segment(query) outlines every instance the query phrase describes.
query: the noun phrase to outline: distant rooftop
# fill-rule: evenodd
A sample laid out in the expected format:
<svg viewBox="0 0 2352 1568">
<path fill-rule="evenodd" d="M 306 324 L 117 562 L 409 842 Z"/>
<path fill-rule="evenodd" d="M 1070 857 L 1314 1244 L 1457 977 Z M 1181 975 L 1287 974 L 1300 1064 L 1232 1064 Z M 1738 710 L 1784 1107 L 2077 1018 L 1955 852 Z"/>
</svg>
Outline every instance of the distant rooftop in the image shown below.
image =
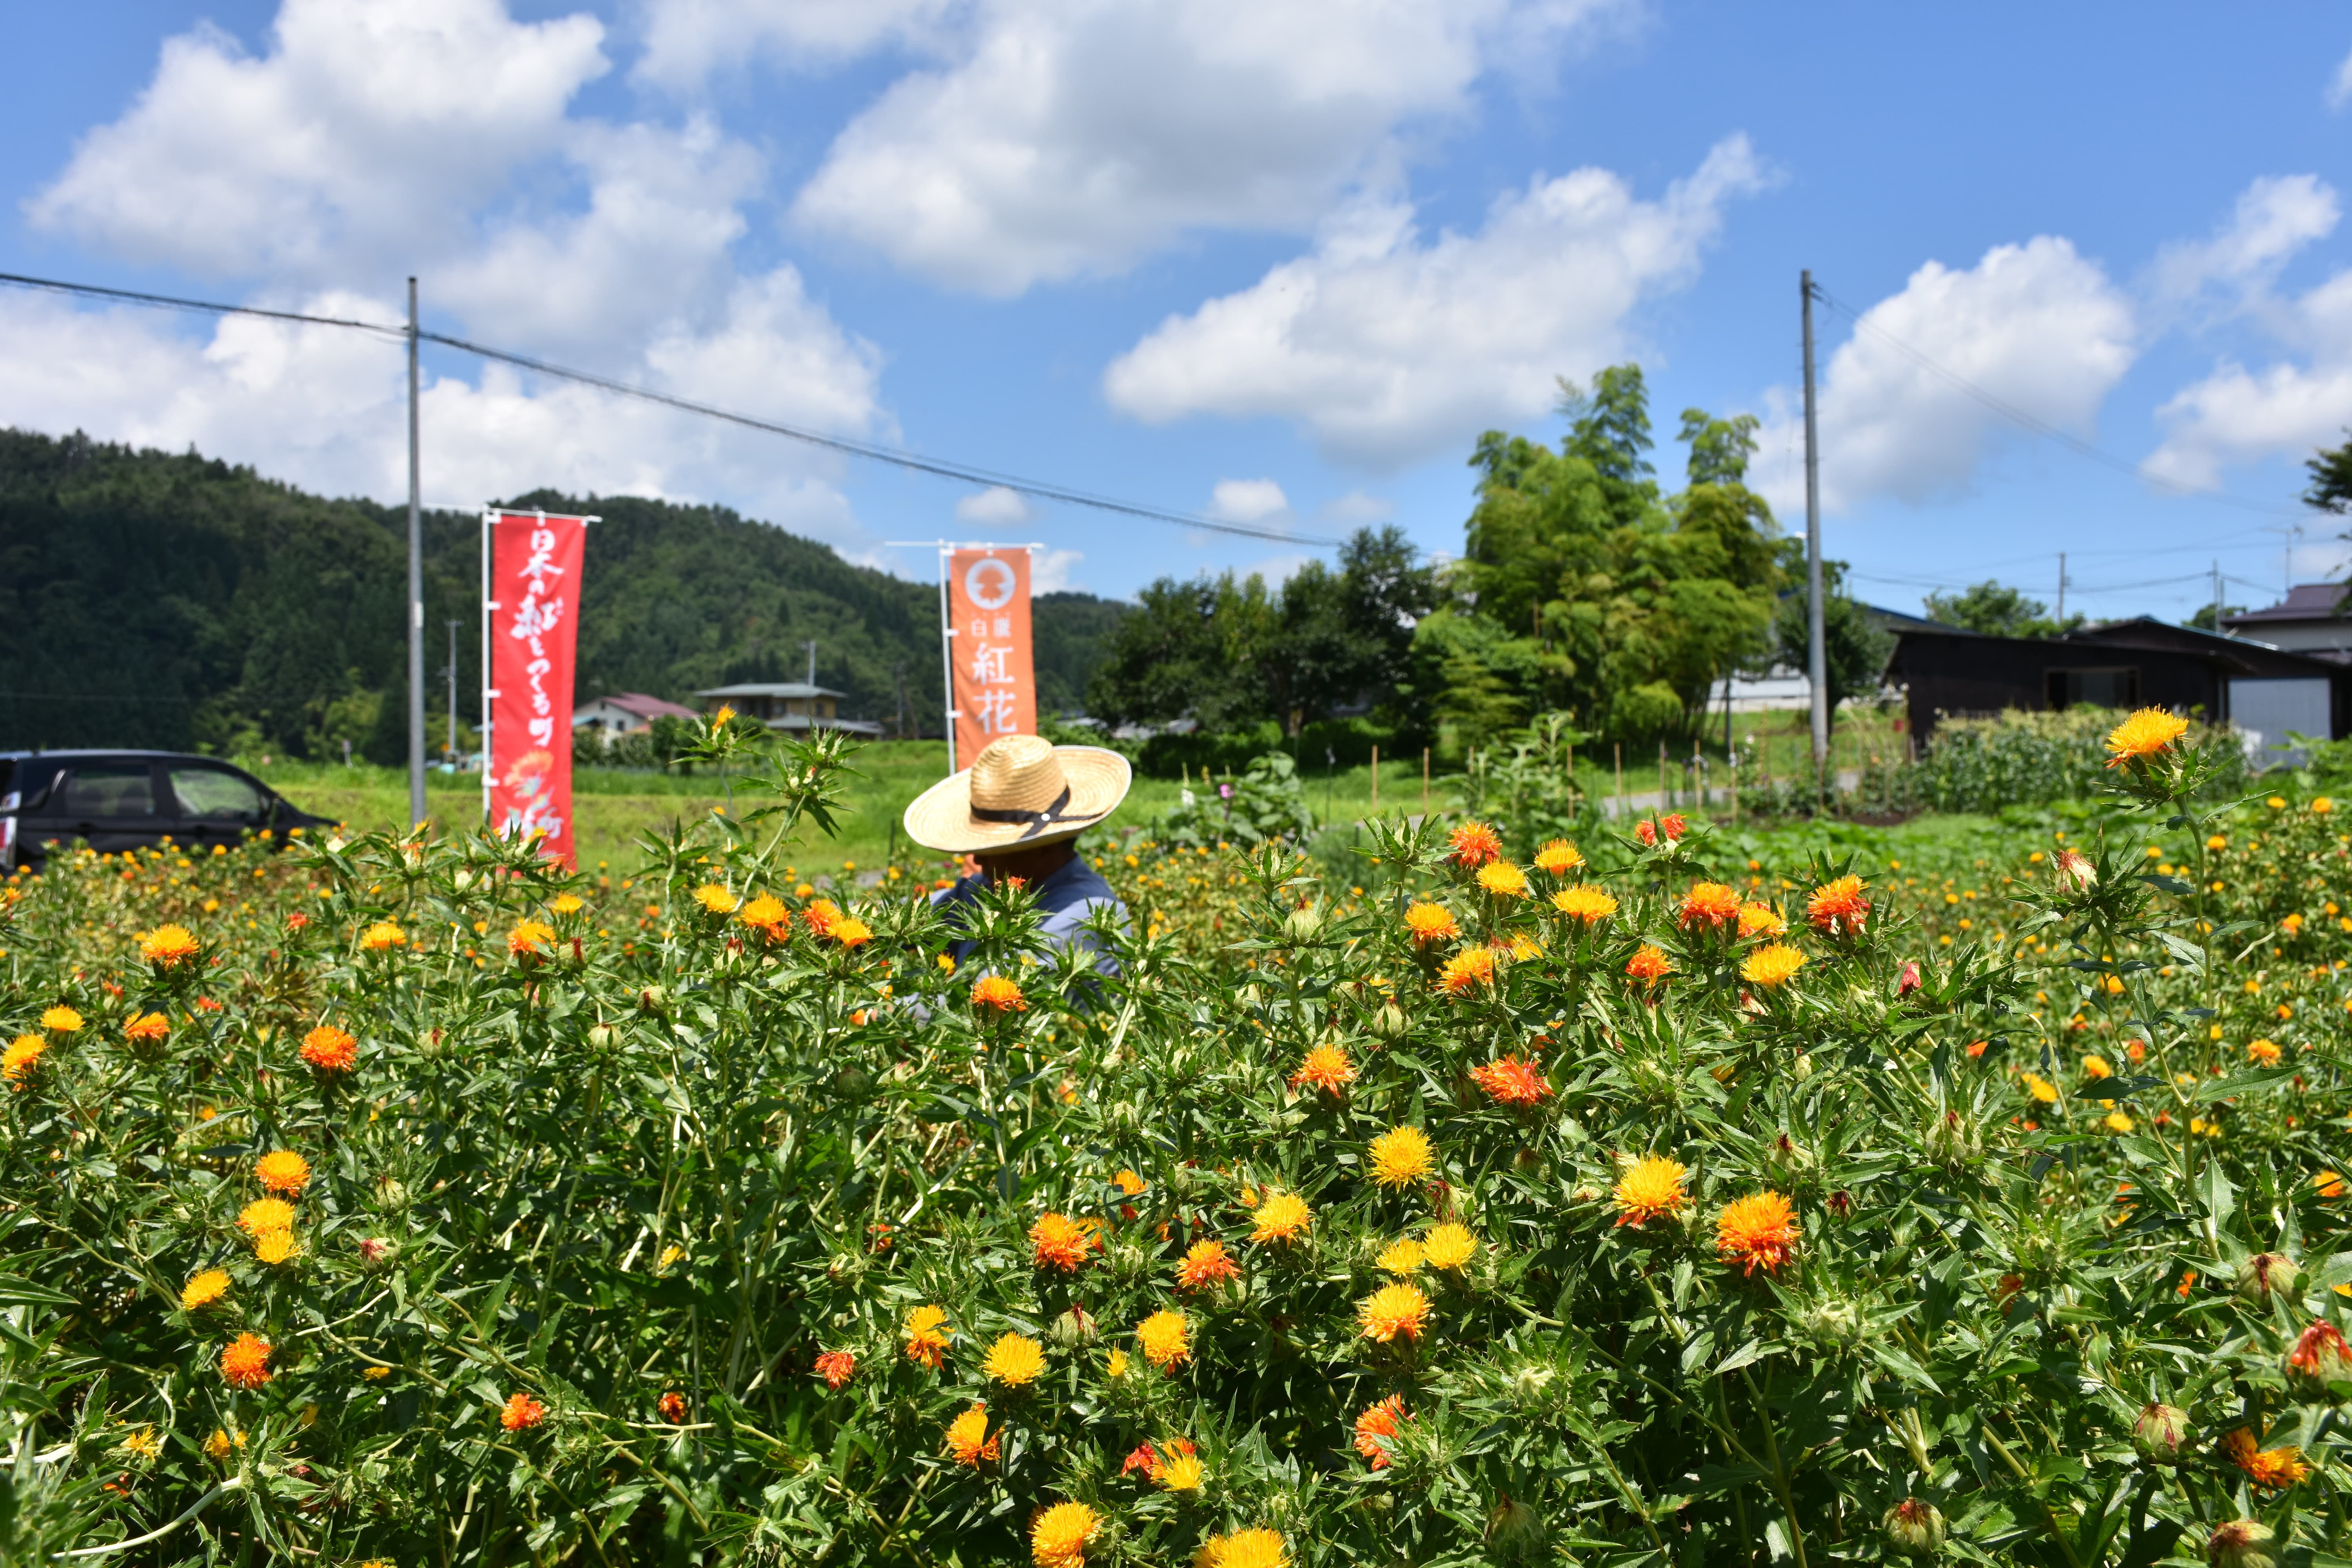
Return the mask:
<svg viewBox="0 0 2352 1568">
<path fill-rule="evenodd" d="M 593 700 L 648 719 L 662 716 L 688 718 L 698 717 L 693 710 L 679 704 L 642 693 L 606 694 Z"/>
<path fill-rule="evenodd" d="M 754 698 L 803 699 L 824 697 L 840 699 L 847 694 L 803 682 L 779 682 L 775 683 L 743 683 L 698 691 L 695 696 L 709 699 Z"/>
<path fill-rule="evenodd" d="M 2232 626 L 2262 622 L 2326 620 L 2337 618 L 2343 612 L 2338 608 L 2347 591 L 2343 584 L 2320 583 L 2293 585 L 2283 601 L 2265 608 L 2225 616 L 2224 623 Z"/>
</svg>

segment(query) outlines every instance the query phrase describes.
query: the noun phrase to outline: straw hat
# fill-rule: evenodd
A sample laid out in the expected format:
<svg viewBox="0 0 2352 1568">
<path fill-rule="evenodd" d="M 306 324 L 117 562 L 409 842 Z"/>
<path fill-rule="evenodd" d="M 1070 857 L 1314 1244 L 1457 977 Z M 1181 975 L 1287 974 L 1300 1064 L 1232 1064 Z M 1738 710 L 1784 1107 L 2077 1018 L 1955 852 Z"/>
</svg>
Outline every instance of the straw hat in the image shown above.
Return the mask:
<svg viewBox="0 0 2352 1568">
<path fill-rule="evenodd" d="M 1129 789 L 1130 769 L 1126 757 L 1104 748 L 1055 745 L 1035 735 L 1010 735 L 991 742 L 974 760 L 972 766 L 935 784 L 908 805 L 902 819 L 910 840 L 945 854 L 984 854 L 1059 842 L 1099 823 L 1116 808 Z"/>
</svg>

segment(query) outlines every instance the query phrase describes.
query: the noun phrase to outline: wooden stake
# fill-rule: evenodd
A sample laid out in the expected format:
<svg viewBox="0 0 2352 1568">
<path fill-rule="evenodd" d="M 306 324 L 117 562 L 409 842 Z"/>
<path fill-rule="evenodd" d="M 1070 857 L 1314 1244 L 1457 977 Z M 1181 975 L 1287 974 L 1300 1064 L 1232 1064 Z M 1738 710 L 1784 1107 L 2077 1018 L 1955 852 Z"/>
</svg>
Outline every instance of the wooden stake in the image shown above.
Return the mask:
<svg viewBox="0 0 2352 1568">
<path fill-rule="evenodd" d="M 1612 742 L 1612 752 L 1615 779 L 1615 792 L 1618 798 L 1618 816 L 1622 820 L 1629 809 L 1625 797 L 1622 769 L 1622 742 Z"/>
<path fill-rule="evenodd" d="M 1422 761 L 1422 811 L 1425 816 L 1429 809 L 1430 774 L 1431 760 L 1430 748 L 1424 745 Z"/>
<path fill-rule="evenodd" d="M 1376 743 L 1371 746 L 1370 758 L 1370 812 L 1376 817 L 1379 810 L 1379 778 L 1380 751 Z"/>
</svg>

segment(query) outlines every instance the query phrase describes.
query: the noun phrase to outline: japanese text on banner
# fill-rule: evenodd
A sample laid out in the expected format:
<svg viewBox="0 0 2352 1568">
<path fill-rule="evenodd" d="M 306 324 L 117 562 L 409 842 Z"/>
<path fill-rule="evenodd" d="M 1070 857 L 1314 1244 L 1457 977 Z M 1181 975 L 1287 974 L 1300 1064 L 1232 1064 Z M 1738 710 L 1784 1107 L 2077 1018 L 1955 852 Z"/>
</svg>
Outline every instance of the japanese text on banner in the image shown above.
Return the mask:
<svg viewBox="0 0 2352 1568">
<path fill-rule="evenodd" d="M 952 655 L 956 766 L 965 768 L 990 742 L 1003 735 L 1036 732 L 1035 695 L 1032 656 L 1029 555 L 1025 549 L 963 550 L 950 552 L 948 565 Z"/>
<path fill-rule="evenodd" d="M 542 834 L 548 856 L 574 863 L 571 720 L 573 705 L 578 592 L 585 533 L 584 518 L 496 512 L 490 528 L 491 599 L 488 668 L 490 731 L 487 768 L 491 830 L 506 836 Z"/>
</svg>

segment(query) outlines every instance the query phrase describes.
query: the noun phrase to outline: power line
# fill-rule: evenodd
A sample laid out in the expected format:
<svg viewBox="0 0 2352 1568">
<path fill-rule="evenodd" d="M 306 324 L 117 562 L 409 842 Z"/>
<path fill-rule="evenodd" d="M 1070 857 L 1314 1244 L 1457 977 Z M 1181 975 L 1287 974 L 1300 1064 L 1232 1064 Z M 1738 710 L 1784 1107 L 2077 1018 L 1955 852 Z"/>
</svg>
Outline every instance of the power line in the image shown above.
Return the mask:
<svg viewBox="0 0 2352 1568">
<path fill-rule="evenodd" d="M 1858 331 L 1865 331 L 1910 358 L 1925 369 L 2004 417 L 2064 447 L 2082 457 L 2179 495 L 2230 506 L 2264 515 L 2304 517 L 2310 515 L 2302 509 L 2283 508 L 2203 490 L 2146 471 L 2137 464 L 2108 452 L 2021 408 L 1944 366 L 1932 358 L 1866 320 L 1864 314 L 1816 287 L 1816 294 L 1824 303 L 1850 320 Z"/>
<path fill-rule="evenodd" d="M 420 340 L 532 372 L 933 477 L 1008 489 L 1033 498 L 1234 536 L 1286 543 L 1333 548 L 1340 541 L 1236 522 L 1143 504 L 759 418 L 437 332 L 419 331 Z M 0 283 L 38 290 L 120 300 L 143 306 L 219 315 L 236 315 L 366 331 L 396 341 L 407 338 L 407 330 L 397 325 L 223 303 L 1 272 Z"/>
</svg>

